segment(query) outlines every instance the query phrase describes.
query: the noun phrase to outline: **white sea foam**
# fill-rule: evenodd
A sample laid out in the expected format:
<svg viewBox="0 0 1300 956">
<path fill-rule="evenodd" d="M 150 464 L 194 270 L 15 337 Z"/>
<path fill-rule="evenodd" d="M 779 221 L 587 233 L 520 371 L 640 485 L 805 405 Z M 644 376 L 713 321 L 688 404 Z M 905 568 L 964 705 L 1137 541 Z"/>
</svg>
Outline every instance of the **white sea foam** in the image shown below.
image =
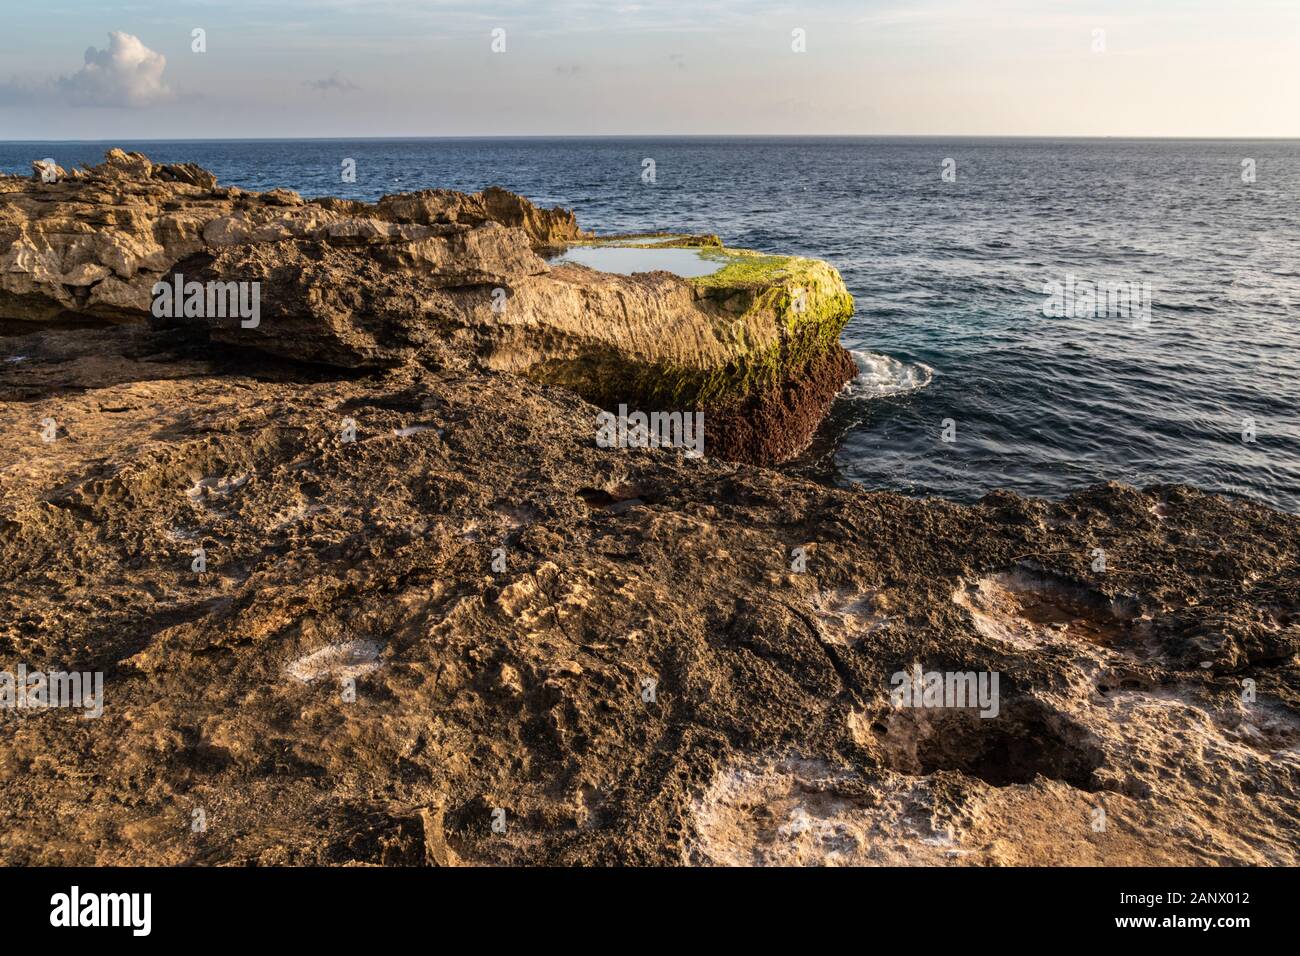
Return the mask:
<svg viewBox="0 0 1300 956">
<path fill-rule="evenodd" d="M 850 398 L 870 399 L 891 396 L 919 390 L 929 385 L 935 371 L 923 363 L 906 363 L 886 355 L 857 350 L 849 350 L 859 369 L 858 375 L 845 386 L 845 394 Z"/>
</svg>

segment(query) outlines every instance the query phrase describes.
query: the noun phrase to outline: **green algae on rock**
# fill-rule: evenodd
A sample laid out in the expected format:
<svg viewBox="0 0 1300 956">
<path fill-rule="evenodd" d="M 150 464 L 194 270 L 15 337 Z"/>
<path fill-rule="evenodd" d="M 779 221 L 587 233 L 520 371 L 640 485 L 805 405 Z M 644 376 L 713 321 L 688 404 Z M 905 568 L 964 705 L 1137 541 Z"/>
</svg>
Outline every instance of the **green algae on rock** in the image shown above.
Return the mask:
<svg viewBox="0 0 1300 956">
<path fill-rule="evenodd" d="M 575 361 L 547 361 L 528 372 L 533 380 L 563 385 L 608 408 L 620 402 L 638 402 L 647 407 L 707 411 L 708 451 L 734 460 L 777 461 L 791 457 L 805 447 L 837 392 L 857 371 L 838 338 L 853 310 L 853 301 L 836 269 L 823 261 L 723 247 L 714 236 L 657 235 L 607 238 L 603 246 L 655 250 L 697 249 L 699 257 L 717 266 L 706 274 L 685 278 L 663 277 L 690 287 L 690 317 L 700 331 L 693 339 L 696 348 L 673 360 L 636 361 L 625 353 L 602 355 L 598 349 Z"/>
</svg>

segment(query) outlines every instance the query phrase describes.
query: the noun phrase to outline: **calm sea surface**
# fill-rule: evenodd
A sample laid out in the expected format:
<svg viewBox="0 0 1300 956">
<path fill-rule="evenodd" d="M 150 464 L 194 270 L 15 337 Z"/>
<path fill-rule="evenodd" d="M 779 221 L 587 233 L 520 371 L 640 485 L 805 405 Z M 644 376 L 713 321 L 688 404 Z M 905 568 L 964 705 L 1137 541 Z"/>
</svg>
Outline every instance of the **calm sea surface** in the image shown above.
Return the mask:
<svg viewBox="0 0 1300 956">
<path fill-rule="evenodd" d="M 1053 497 L 1105 478 L 1142 484 L 1175 480 L 1300 512 L 1300 142 L 920 139 L 628 139 L 562 139 L 56 143 L 0 143 L 0 170 L 27 173 L 31 159 L 52 157 L 65 166 L 98 161 L 107 144 L 144 152 L 158 162 L 197 162 L 231 185 L 370 199 L 392 192 L 434 187 L 473 191 L 495 183 L 544 204 L 573 207 L 583 227 L 600 232 L 664 229 L 718 233 L 728 245 L 822 257 L 839 268 L 858 305 L 844 338 L 863 372 L 842 397 L 813 452 L 817 464 L 840 481 L 970 501 L 997 487 Z M 1108 312 L 1081 297 L 1044 315 L 1051 282 L 1084 291 L 1091 282 L 1138 295 Z M 356 160 L 356 183 L 340 181 L 345 158 Z M 655 183 L 642 182 L 644 159 L 654 159 Z"/>
</svg>

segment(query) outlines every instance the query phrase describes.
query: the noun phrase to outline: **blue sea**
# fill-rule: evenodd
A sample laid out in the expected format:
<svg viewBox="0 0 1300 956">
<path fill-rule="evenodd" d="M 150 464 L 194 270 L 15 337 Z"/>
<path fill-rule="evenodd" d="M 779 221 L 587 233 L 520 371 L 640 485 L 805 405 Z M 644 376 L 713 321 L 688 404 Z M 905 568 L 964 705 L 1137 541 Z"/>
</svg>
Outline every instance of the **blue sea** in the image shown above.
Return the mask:
<svg viewBox="0 0 1300 956">
<path fill-rule="evenodd" d="M 98 161 L 107 144 L 144 152 L 158 162 L 198 162 L 225 182 L 250 189 L 291 188 L 304 194 L 374 199 L 386 193 L 432 187 L 472 191 L 497 184 L 545 205 L 573 207 L 583 227 L 600 232 L 671 230 L 717 233 L 728 245 L 824 258 L 839 268 L 858 306 L 843 338 L 862 372 L 844 394 L 803 465 L 839 482 L 970 501 L 996 488 L 1054 497 L 1106 478 L 1136 484 L 1182 482 L 1300 512 L 1300 141 L 815 138 L 610 138 L 200 142 L 0 143 L 0 170 L 27 173 L 31 159 L 51 157 L 65 166 Z M 1053 290 L 1091 287 L 1134 293 L 1100 308 L 1077 296 L 1066 308 L 1044 308 Z M 342 162 L 356 160 L 356 183 L 341 182 Z M 654 183 L 642 180 L 645 159 L 654 160 Z"/>
</svg>

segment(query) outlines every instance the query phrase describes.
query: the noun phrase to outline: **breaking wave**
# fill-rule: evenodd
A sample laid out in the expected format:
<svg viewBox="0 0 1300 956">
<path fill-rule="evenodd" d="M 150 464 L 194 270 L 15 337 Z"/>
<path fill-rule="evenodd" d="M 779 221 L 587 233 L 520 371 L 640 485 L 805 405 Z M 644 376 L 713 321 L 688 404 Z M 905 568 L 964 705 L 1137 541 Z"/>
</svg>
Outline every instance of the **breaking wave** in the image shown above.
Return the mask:
<svg viewBox="0 0 1300 956">
<path fill-rule="evenodd" d="M 923 363 L 907 363 L 885 355 L 858 350 L 849 350 L 858 368 L 858 375 L 844 387 L 844 395 L 852 399 L 874 399 L 917 391 L 929 385 L 935 371 Z"/>
</svg>

